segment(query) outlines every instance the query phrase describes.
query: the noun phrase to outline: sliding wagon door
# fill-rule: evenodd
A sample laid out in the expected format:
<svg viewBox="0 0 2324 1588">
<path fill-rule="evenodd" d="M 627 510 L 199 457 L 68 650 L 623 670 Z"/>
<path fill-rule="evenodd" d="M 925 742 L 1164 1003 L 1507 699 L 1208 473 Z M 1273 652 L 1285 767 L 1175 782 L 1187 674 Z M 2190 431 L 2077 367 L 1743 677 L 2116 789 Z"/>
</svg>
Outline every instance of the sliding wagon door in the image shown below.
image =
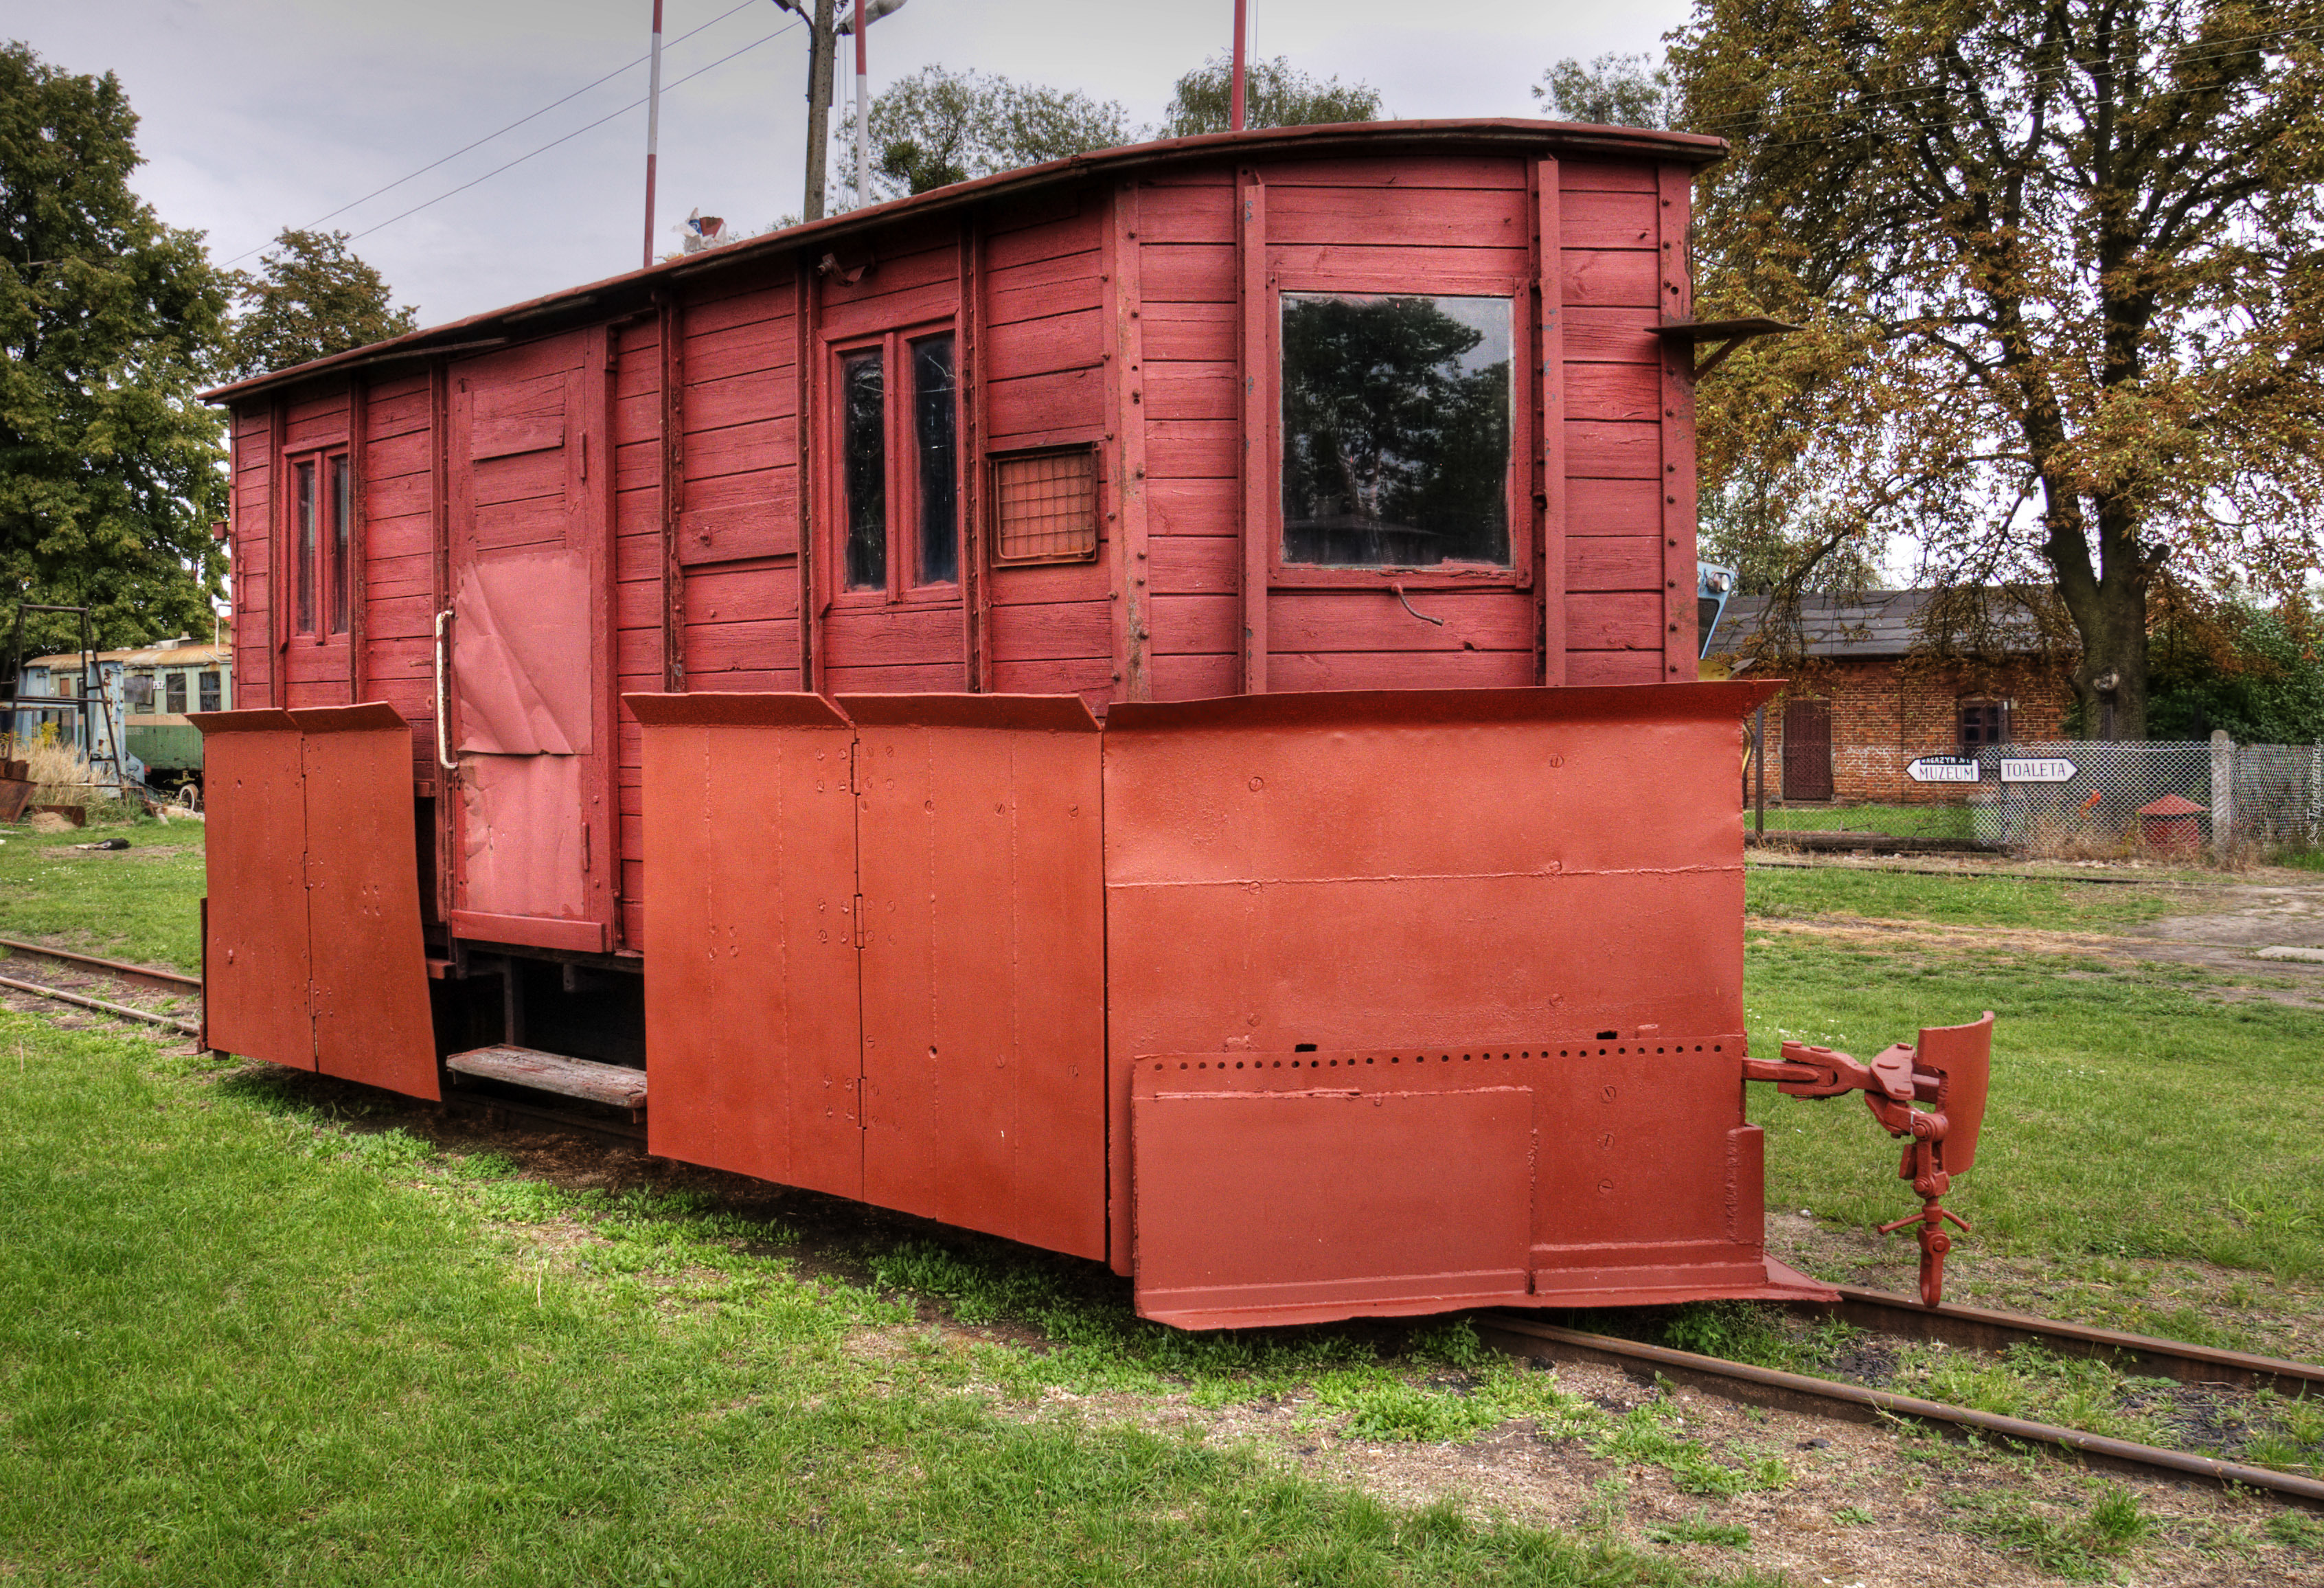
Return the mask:
<svg viewBox="0 0 2324 1588">
<path fill-rule="evenodd" d="M 573 333 L 454 365 L 451 397 L 449 722 L 458 766 L 455 821 L 454 928 L 467 937 L 580 951 L 609 949 L 617 859 L 608 764 L 611 744 L 609 531 L 612 462 L 607 440 L 604 332 Z"/>
</svg>

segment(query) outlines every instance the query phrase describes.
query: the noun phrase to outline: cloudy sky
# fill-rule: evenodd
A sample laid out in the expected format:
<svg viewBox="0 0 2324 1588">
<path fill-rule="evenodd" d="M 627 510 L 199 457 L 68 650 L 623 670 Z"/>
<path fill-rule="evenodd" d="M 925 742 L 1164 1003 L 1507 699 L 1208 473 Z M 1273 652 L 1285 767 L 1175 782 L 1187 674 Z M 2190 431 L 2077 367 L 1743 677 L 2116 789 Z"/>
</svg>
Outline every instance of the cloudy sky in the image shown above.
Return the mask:
<svg viewBox="0 0 2324 1588">
<path fill-rule="evenodd" d="M 246 265 L 281 226 L 320 224 L 357 234 L 356 249 L 434 324 L 634 267 L 641 248 L 645 69 L 650 0 L 0 0 L 0 36 L 26 42 L 54 64 L 78 72 L 117 72 L 142 118 L 139 189 L 167 223 L 205 230 L 216 259 Z M 1457 7 L 1365 0 L 1252 0 L 1256 52 L 1381 89 L 1389 115 L 1536 115 L 1528 88 L 1557 58 L 1650 49 L 1686 14 L 1685 0 L 1644 0 L 1620 8 L 1567 0 L 1474 0 Z M 805 30 L 770 0 L 666 0 L 658 250 L 675 249 L 674 223 L 696 206 L 753 231 L 799 209 L 804 138 Z M 1176 76 L 1231 39 L 1231 0 L 1136 5 L 1119 0 L 916 0 L 872 29 L 872 88 L 931 63 L 996 72 L 1120 100 L 1139 123 L 1158 120 Z M 465 152 L 455 152 L 536 110 L 541 115 Z"/>
</svg>

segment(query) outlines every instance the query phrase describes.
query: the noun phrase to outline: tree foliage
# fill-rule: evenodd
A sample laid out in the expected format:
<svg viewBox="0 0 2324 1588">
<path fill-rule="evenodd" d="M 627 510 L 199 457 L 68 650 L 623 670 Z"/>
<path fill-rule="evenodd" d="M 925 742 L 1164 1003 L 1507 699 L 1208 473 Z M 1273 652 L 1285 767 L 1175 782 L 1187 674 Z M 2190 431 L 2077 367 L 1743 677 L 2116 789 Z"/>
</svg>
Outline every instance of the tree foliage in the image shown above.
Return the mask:
<svg viewBox="0 0 2324 1588">
<path fill-rule="evenodd" d="M 1807 328 L 1736 356 L 1700 393 L 1706 485 L 1751 479 L 1783 526 L 1794 590 L 1819 563 L 1904 536 L 1921 547 L 1923 581 L 1966 590 L 2030 577 L 2053 586 L 2082 651 L 2074 682 L 2087 709 L 2110 680 L 2118 730 L 2136 737 L 2146 717 L 2148 598 L 2169 581 L 2200 586 L 2233 570 L 2269 592 L 2293 590 L 2319 560 L 2317 429 L 2324 411 L 2324 269 L 2318 202 L 2324 162 L 2319 0 L 2265 6 L 2224 0 L 2012 0 L 1969 8 L 1941 0 L 1701 0 L 1670 55 L 1691 127 L 1734 140 L 1732 162 L 1711 175 L 1697 212 L 1698 314 L 1769 313 Z"/>
<path fill-rule="evenodd" d="M 392 305 L 390 289 L 376 269 L 347 250 L 348 234 L 285 228 L 262 259 L 259 272 L 234 277 L 239 311 L 233 324 L 228 358 L 236 379 L 278 370 L 407 333 L 418 324 L 416 309 Z"/>
<path fill-rule="evenodd" d="M 17 601 L 91 606 L 98 643 L 111 647 L 208 629 L 221 563 L 207 528 L 226 504 L 218 415 L 198 400 L 222 341 L 230 281 L 208 263 L 200 234 L 165 227 L 131 189 L 136 120 L 117 79 L 56 69 L 22 43 L 0 47 L 0 608 L 8 622 Z M 49 650 L 78 643 L 78 623 L 51 616 L 26 624 L 33 644 Z"/>
<path fill-rule="evenodd" d="M 1672 72 L 1652 54 L 1608 52 L 1584 64 L 1575 58 L 1563 58 L 1544 74 L 1543 81 L 1531 88 L 1532 97 L 1546 105 L 1559 120 L 1585 124 L 1659 129 L 1671 126 L 1676 101 Z"/>
<path fill-rule="evenodd" d="M 1251 128 L 1373 121 L 1382 115 L 1379 91 L 1360 82 L 1343 86 L 1336 77 L 1321 81 L 1292 68 L 1286 56 L 1246 63 L 1246 126 Z M 1231 131 L 1231 55 L 1220 53 L 1179 78 L 1157 134 L 1166 139 Z"/>
<path fill-rule="evenodd" d="M 883 198 L 918 193 L 982 176 L 1131 142 L 1136 134 L 1120 103 L 1096 100 L 1078 90 L 1062 90 L 974 71 L 948 72 L 938 63 L 900 80 L 873 97 L 867 119 L 875 179 Z M 853 127 L 849 125 L 834 134 L 844 149 L 840 169 L 853 171 Z"/>
<path fill-rule="evenodd" d="M 2155 627 L 2147 726 L 2151 737 L 2193 741 L 2222 728 L 2241 743 L 2307 744 L 2324 742 L 2324 660 L 2316 652 L 2317 613 L 2303 600 L 2271 611 L 2240 602 L 2228 602 L 2203 614 L 2172 614 Z"/>
</svg>

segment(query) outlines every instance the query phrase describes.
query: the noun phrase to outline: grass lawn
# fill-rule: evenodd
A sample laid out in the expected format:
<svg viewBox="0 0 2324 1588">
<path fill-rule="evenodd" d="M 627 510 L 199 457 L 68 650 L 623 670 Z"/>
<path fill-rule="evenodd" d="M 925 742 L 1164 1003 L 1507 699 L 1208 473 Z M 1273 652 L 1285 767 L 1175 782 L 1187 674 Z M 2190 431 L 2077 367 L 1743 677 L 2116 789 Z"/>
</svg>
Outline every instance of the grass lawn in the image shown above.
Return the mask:
<svg viewBox="0 0 2324 1588">
<path fill-rule="evenodd" d="M 799 1227 L 692 1197 L 561 1188 L 487 1152 L 448 1151 L 362 1117 L 367 1094 L 312 1077 L 166 1056 L 156 1044 L 0 1012 L 0 1575 L 39 1583 L 1673 1583 L 1704 1580 L 1613 1535 L 1545 1532 L 1451 1504 L 1406 1510 L 1140 1415 L 1167 1397 L 1213 1407 L 1296 1394 L 1315 1424 L 1360 1439 L 1459 1440 L 1528 1417 L 1541 1436 L 1714 1501 L 1785 1488 L 1796 1450 L 1699 1442 L 1672 1399 L 1609 1410 L 1488 1353 L 1460 1322 L 1191 1336 L 1136 1321 L 1110 1278 L 1001 1242 L 884 1228 L 807 1261 Z M 1750 941 L 1746 1002 L 1757 1052 L 1791 1035 L 1868 1053 L 1928 1023 L 2001 1014 L 1995 1097 L 1978 1168 L 1951 1201 L 1978 1226 L 1955 1272 L 1993 1251 L 2080 1265 L 2178 1258 L 2305 1283 L 2324 1269 L 2324 1016 L 2263 1002 L 2228 1002 L 2196 971 L 1902 934 L 1897 946 L 1803 929 L 1850 918 L 2097 932 L 2190 907 L 2183 892 L 2016 880 L 1754 869 Z M 200 834 L 143 826 L 127 855 L 89 856 L 13 836 L 0 849 L 0 929 L 191 966 Z M 1754 1087 L 1754 1117 L 1768 1127 L 1770 1202 L 1858 1225 L 1911 1210 L 1891 1146 L 1858 1103 L 1806 1103 Z M 923 1326 L 924 1300 L 962 1323 L 1030 1322 L 1047 1349 Z"/>
<path fill-rule="evenodd" d="M 1947 803 L 1918 805 L 1870 804 L 1841 807 L 1787 806 L 1768 805 L 1765 813 L 1766 831 L 1843 831 L 1932 838 L 1970 839 L 1977 837 L 1974 809 L 1967 804 Z M 1747 832 L 1757 828 L 1757 813 L 1747 801 L 1743 819 Z"/>
</svg>

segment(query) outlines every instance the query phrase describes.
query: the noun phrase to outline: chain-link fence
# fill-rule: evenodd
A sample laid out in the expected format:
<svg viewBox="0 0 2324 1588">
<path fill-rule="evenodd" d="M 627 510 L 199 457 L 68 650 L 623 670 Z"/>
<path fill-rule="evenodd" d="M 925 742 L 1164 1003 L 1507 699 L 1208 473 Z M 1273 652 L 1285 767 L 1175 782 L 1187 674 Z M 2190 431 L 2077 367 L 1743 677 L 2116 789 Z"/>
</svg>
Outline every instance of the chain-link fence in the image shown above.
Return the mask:
<svg viewBox="0 0 2324 1588">
<path fill-rule="evenodd" d="M 2324 847 L 2324 745 L 2238 745 L 2219 742 L 2068 742 L 2009 744 L 1958 755 L 1930 755 L 1913 762 L 1914 773 L 1959 795 L 1945 803 L 1768 804 L 1761 816 L 1748 771 L 1746 778 L 1746 825 L 1771 841 L 1812 847 L 1879 847 L 1893 838 L 1899 847 L 1976 847 L 2028 855 L 2061 857 L 2264 855 Z"/>
</svg>

